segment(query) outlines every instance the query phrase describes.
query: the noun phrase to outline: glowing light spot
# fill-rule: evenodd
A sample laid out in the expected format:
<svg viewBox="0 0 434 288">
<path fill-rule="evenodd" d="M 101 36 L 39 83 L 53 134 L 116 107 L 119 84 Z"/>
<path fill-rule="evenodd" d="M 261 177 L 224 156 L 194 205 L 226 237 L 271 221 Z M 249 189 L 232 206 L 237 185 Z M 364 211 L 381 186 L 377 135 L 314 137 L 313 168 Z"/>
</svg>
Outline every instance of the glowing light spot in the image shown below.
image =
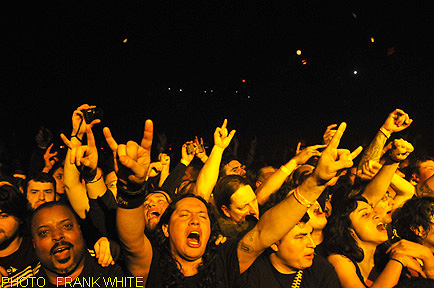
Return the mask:
<svg viewBox="0 0 434 288">
<path fill-rule="evenodd" d="M 297 50 L 296 53 L 297 55 L 301 55 L 301 50 Z"/>
</svg>

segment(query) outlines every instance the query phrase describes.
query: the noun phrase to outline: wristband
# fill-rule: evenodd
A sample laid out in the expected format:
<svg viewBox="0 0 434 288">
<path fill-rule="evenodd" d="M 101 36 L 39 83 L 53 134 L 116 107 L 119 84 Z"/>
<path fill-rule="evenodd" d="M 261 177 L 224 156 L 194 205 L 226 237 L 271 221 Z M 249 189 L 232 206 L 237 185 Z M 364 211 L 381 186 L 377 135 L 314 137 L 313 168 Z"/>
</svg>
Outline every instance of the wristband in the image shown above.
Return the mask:
<svg viewBox="0 0 434 288">
<path fill-rule="evenodd" d="M 291 171 L 283 165 L 280 167 L 280 169 L 281 171 L 285 173 L 285 174 L 289 176 L 291 173 Z"/>
<path fill-rule="evenodd" d="M 85 179 L 86 183 L 87 184 L 95 183 L 102 179 L 103 175 L 102 174 L 102 172 L 100 176 L 98 179 L 90 181 L 86 181 Z"/>
<path fill-rule="evenodd" d="M 404 269 L 405 266 L 404 265 L 400 260 L 393 258 L 391 258 L 389 259 L 397 262 L 401 264 L 402 265 L 402 269 Z"/>
<path fill-rule="evenodd" d="M 302 205 L 308 208 L 308 209 L 315 203 L 312 203 L 302 196 L 299 192 L 298 186 L 296 189 L 295 187 L 294 193 L 293 193 L 296 200 Z"/>
<path fill-rule="evenodd" d="M 119 180 L 117 183 L 117 201 L 118 207 L 126 209 L 133 209 L 138 207 L 142 205 L 145 200 L 145 196 L 146 196 L 144 187 L 141 187 L 139 190 L 135 191 L 131 191 L 127 189 L 125 185 L 122 185 Z"/>
<path fill-rule="evenodd" d="M 381 132 L 385 135 L 388 140 L 391 136 L 391 132 L 390 134 L 385 128 L 382 127 L 378 130 Z"/>
<path fill-rule="evenodd" d="M 97 175 L 97 169 L 93 169 L 93 170 L 88 167 L 82 165 L 81 173 L 81 178 L 86 182 L 88 183 L 95 179 L 95 178 Z M 102 173 L 101 174 L 102 176 Z"/>
</svg>

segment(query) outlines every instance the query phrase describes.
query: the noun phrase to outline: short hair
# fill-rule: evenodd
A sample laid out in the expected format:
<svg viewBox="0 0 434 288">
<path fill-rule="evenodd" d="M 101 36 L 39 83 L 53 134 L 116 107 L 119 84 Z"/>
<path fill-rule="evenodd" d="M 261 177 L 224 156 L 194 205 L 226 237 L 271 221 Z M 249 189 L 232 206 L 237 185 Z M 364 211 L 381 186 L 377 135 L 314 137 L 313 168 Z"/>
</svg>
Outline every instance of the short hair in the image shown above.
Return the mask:
<svg viewBox="0 0 434 288">
<path fill-rule="evenodd" d="M 45 209 L 47 209 L 58 206 L 63 207 L 70 211 L 73 215 L 77 223 L 79 218 L 78 216 L 68 202 L 58 201 L 52 201 L 50 202 L 46 202 L 41 205 L 36 209 L 33 212 L 31 216 L 30 222 L 30 226 L 31 230 L 33 228 L 34 220 L 37 214 L 41 211 Z"/>
<path fill-rule="evenodd" d="M 434 157 L 428 156 L 421 156 L 411 160 L 408 166 L 405 170 L 406 179 L 408 180 L 412 178 L 413 173 L 416 173 L 418 176 L 420 173 L 420 166 L 423 162 L 430 161 L 434 161 Z"/>
<path fill-rule="evenodd" d="M 232 202 L 230 198 L 239 188 L 250 184 L 247 179 L 239 175 L 228 175 L 219 179 L 214 188 L 213 193 L 214 198 L 216 207 L 221 215 L 225 215 L 221 209 L 221 206 L 224 205 L 228 208 Z"/>
<path fill-rule="evenodd" d="M 324 238 L 324 244 L 328 255 L 335 254 L 343 255 L 352 260 L 352 261 L 361 262 L 364 257 L 364 253 L 357 243 L 350 231 L 352 225 L 350 217 L 350 214 L 358 208 L 358 201 L 368 203 L 367 199 L 359 195 L 358 195 L 342 200 L 341 206 L 339 204 L 328 219 L 328 223 L 323 230 Z"/>
<path fill-rule="evenodd" d="M 35 182 L 47 183 L 51 183 L 53 184 L 54 192 L 56 192 L 56 182 L 53 176 L 47 173 L 41 172 L 33 175 L 30 175 L 26 182 L 25 189 L 25 193 L 27 196 L 27 191 L 29 182 L 33 180 Z"/>
<path fill-rule="evenodd" d="M 423 238 L 414 232 L 421 226 L 426 233 L 430 231 L 432 223 L 431 220 L 434 215 L 434 197 L 425 196 L 427 197 L 415 198 L 409 199 L 403 206 L 395 211 L 392 217 L 392 227 L 396 230 L 397 236 L 403 239 L 422 244 Z"/>
<path fill-rule="evenodd" d="M 0 208 L 2 212 L 12 215 L 19 219 L 23 222 L 28 218 L 30 212 L 28 209 L 28 201 L 26 197 L 22 194 L 16 186 L 6 183 L 2 183 L 4 184 L 0 184 Z"/>
</svg>

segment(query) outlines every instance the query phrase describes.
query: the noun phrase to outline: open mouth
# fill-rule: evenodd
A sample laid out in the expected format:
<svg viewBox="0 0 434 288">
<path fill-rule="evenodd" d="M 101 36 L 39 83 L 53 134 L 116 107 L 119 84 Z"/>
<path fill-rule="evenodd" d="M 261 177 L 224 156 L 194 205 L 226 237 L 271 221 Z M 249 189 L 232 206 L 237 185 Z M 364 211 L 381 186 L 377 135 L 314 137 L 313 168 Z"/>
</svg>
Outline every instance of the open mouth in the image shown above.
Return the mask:
<svg viewBox="0 0 434 288">
<path fill-rule="evenodd" d="M 382 232 L 386 231 L 386 227 L 385 226 L 381 221 L 378 225 L 377 223 L 376 229 L 381 232 Z"/>
<path fill-rule="evenodd" d="M 148 219 L 158 218 L 161 214 L 157 211 L 151 211 L 148 215 Z"/>
<path fill-rule="evenodd" d="M 187 237 L 187 245 L 190 247 L 196 248 L 200 246 L 200 233 L 196 231 L 193 231 L 189 233 Z"/>
</svg>

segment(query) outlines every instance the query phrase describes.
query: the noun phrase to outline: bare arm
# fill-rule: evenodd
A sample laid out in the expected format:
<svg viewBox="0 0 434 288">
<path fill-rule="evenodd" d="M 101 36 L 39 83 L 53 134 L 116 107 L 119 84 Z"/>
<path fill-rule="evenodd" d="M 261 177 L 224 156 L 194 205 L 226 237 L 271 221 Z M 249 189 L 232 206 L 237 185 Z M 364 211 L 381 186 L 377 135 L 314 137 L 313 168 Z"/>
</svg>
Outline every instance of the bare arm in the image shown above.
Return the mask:
<svg viewBox="0 0 434 288">
<path fill-rule="evenodd" d="M 196 194 L 202 197 L 207 201 L 208 201 L 211 195 L 213 189 L 218 179 L 219 173 L 219 169 L 223 153 L 226 148 L 230 143 L 235 133 L 235 129 L 228 133 L 227 127 L 227 120 L 225 119 L 223 123 L 222 127 L 217 127 L 214 133 L 214 138 L 215 144 L 207 160 L 199 173 L 197 180 L 196 187 Z"/>
<path fill-rule="evenodd" d="M 404 204 L 404 202 L 412 198 L 415 193 L 415 186 L 414 186 L 406 180 L 401 177 L 397 174 L 395 173 L 392 178 L 391 184 L 391 188 L 395 191 L 396 195 L 394 199 L 394 204 L 393 208 L 394 210 L 400 207 Z"/>
<path fill-rule="evenodd" d="M 256 226 L 240 240 L 238 248 L 238 255 L 241 273 L 245 271 L 264 250 L 279 240 L 297 224 L 307 210 L 317 199 L 325 188 L 328 181 L 333 178 L 340 169 L 351 167 L 353 164 L 352 160 L 361 152 L 361 147 L 357 148 L 352 154 L 349 150 L 337 149 L 340 140 L 346 127 L 346 123 L 342 123 L 328 146 L 322 153 L 314 173 L 305 180 L 298 190 L 285 199 L 280 203 L 269 210 L 262 216 Z M 297 199 L 295 194 L 301 195 Z M 299 200 L 304 198 L 304 201 Z"/>
<path fill-rule="evenodd" d="M 294 157 L 279 169 L 274 172 L 269 178 L 265 180 L 263 184 L 256 189 L 255 193 L 257 197 L 258 204 L 262 205 L 268 200 L 270 195 L 277 191 L 283 184 L 287 178 L 298 166 L 303 164 L 307 162 L 312 156 L 319 156 L 322 154 L 316 149 L 325 148 L 327 145 L 315 145 L 313 146 L 307 147 L 300 152 Z"/>
<path fill-rule="evenodd" d="M 150 267 L 152 260 L 152 247 L 144 232 L 145 227 L 143 207 L 143 203 L 145 196 L 142 186 L 146 178 L 150 164 L 150 156 L 153 134 L 153 124 L 151 120 L 145 121 L 145 127 L 142 140 L 140 145 L 132 141 L 128 141 L 127 144 L 117 144 L 108 128 L 104 128 L 103 131 L 107 142 L 114 153 L 115 165 L 115 170 L 119 180 L 117 184 L 118 196 L 117 224 L 119 236 L 124 250 L 127 267 L 134 277 L 144 277 L 145 283 L 148 276 Z"/>
</svg>

